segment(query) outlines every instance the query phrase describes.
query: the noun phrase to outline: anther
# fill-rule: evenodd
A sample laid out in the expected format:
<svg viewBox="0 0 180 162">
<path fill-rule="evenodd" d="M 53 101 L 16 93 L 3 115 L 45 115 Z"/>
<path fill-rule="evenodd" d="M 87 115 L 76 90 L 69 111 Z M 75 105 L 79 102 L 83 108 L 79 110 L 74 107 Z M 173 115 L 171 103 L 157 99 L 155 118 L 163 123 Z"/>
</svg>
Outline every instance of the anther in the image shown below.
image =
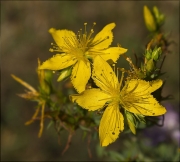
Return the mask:
<svg viewBox="0 0 180 162">
<path fill-rule="evenodd" d="M 79 37 L 83 36 L 82 35 L 82 29 L 80 29 L 79 33 Z M 81 39 L 81 38 L 80 37 L 80 39 Z"/>
<path fill-rule="evenodd" d="M 55 51 L 51 48 L 48 50 L 51 52 Z"/>
<path fill-rule="evenodd" d="M 92 28 L 93 29 L 93 28 L 96 24 L 96 22 L 94 22 Z M 93 32 L 94 32 L 95 31 L 93 31 Z"/>
<path fill-rule="evenodd" d="M 86 34 L 87 33 L 86 28 L 87 23 L 84 23 L 85 29 L 84 34 Z"/>
<path fill-rule="evenodd" d="M 117 45 L 118 47 L 122 47 L 121 46 L 118 42 Z"/>
</svg>

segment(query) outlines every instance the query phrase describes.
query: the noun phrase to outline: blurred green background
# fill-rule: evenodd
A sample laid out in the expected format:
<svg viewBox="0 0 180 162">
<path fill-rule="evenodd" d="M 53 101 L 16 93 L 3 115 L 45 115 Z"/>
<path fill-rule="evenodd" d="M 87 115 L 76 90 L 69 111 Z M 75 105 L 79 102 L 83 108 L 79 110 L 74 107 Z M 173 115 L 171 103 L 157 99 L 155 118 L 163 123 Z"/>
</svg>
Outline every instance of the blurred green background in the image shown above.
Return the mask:
<svg viewBox="0 0 180 162">
<path fill-rule="evenodd" d="M 1 96 L 1 160 L 5 161 L 97 161 L 122 160 L 123 158 L 130 161 L 134 159 L 141 159 L 141 161 L 171 161 L 179 159 L 178 151 L 180 134 L 179 129 L 179 1 L 1 1 Z M 53 55 L 49 52 L 50 44 L 53 40 L 47 29 L 53 27 L 59 29 L 68 29 L 72 30 L 76 33 L 80 28 L 83 28 L 83 23 L 87 21 L 89 29 L 95 21 L 97 24 L 94 29 L 97 32 L 102 29 L 105 25 L 112 22 L 116 22 L 116 27 L 113 31 L 114 35 L 113 45 L 120 43 L 123 47 L 128 49 L 127 55 L 133 58 L 133 54 L 141 55 L 148 40 L 148 32 L 144 25 L 143 14 L 143 6 L 146 5 L 151 9 L 155 4 L 166 17 L 166 20 L 163 29 L 169 36 L 169 40 L 176 42 L 168 47 L 172 54 L 168 54 L 163 67 L 163 72 L 167 72 L 163 77 L 166 81 L 163 92 L 163 96 L 171 94 L 174 96 L 174 100 L 167 101 L 161 104 L 165 105 L 168 111 L 165 117 L 165 122 L 162 128 L 156 126 L 147 129 L 143 132 L 136 135 L 122 133 L 117 141 L 104 149 L 99 147 L 99 139 L 92 140 L 90 145 L 93 157 L 89 159 L 87 148 L 87 140 L 82 140 L 82 131 L 77 131 L 74 136 L 70 147 L 66 153 L 61 157 L 61 153 L 65 146 L 68 135 L 67 131 L 61 133 L 61 145 L 58 144 L 58 137 L 53 127 L 47 130 L 46 127 L 40 140 L 37 136 L 39 128 L 39 121 L 25 127 L 24 123 L 29 120 L 34 112 L 35 103 L 19 98 L 16 94 L 25 91 L 23 87 L 12 79 L 10 74 L 14 74 L 36 87 L 38 83 L 35 71 L 37 64 L 37 57 L 44 61 Z M 119 59 L 119 66 L 125 66 Z"/>
</svg>

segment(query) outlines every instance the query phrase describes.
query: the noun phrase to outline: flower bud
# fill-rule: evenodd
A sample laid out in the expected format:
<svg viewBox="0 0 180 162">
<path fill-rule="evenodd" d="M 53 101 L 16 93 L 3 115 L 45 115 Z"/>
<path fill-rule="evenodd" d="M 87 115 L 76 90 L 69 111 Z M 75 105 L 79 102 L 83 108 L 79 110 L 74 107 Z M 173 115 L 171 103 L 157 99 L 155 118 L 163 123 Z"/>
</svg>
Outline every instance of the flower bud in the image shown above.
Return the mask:
<svg viewBox="0 0 180 162">
<path fill-rule="evenodd" d="M 144 6 L 144 18 L 147 29 L 151 32 L 157 31 L 156 30 L 156 23 L 153 16 L 151 12 L 147 6 Z"/>
<path fill-rule="evenodd" d="M 152 56 L 151 57 L 152 53 L 152 50 L 150 49 L 148 50 L 146 50 L 145 53 L 145 58 L 148 60 L 150 60 Z"/>
<path fill-rule="evenodd" d="M 127 119 L 129 127 L 133 134 L 136 134 L 136 120 L 132 113 L 131 113 L 127 111 L 125 111 L 125 112 Z"/>
<path fill-rule="evenodd" d="M 146 68 L 147 72 L 152 72 L 153 71 L 155 67 L 153 59 L 149 59 L 151 60 L 148 60 L 146 64 Z"/>
<path fill-rule="evenodd" d="M 155 61 L 157 61 L 159 58 L 162 52 L 161 47 L 157 48 L 155 48 L 152 53 L 152 59 Z"/>
<path fill-rule="evenodd" d="M 68 77 L 68 75 L 69 77 L 72 71 L 72 68 L 70 67 L 68 68 L 67 68 L 61 71 L 60 76 L 59 76 L 57 81 L 61 81 Z"/>
<path fill-rule="evenodd" d="M 158 24 L 158 26 L 162 25 L 165 19 L 165 16 L 162 14 L 160 14 L 158 9 L 155 5 L 153 8 L 153 12 L 155 16 L 157 24 Z"/>
<path fill-rule="evenodd" d="M 51 82 L 53 74 L 52 71 L 48 70 L 47 69 L 44 73 L 44 78 L 49 84 Z"/>
</svg>

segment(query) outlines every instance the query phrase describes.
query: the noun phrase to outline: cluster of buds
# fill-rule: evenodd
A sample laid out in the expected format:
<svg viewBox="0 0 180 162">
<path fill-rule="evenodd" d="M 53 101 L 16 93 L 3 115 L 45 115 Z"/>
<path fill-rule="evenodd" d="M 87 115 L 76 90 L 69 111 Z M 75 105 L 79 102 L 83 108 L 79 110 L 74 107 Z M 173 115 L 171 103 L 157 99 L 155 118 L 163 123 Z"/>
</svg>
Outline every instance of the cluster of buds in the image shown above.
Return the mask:
<svg viewBox="0 0 180 162">
<path fill-rule="evenodd" d="M 156 6 L 153 7 L 153 12 L 151 12 L 149 8 L 146 6 L 144 6 L 144 16 L 145 22 L 147 29 L 151 32 L 155 32 L 159 30 L 159 29 L 162 25 L 164 23 L 165 17 L 162 13 L 161 14 Z"/>
</svg>

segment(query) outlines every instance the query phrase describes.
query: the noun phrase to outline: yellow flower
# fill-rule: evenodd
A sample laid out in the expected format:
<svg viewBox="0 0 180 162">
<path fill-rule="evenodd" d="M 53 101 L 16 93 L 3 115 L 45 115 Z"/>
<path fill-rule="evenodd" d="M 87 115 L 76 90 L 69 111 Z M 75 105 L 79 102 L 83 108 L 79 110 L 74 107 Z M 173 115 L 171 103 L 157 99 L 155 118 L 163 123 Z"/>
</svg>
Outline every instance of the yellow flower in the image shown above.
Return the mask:
<svg viewBox="0 0 180 162">
<path fill-rule="evenodd" d="M 60 70 L 73 66 L 73 68 L 71 74 L 71 79 L 72 83 L 75 88 L 79 93 L 85 90 L 85 87 L 91 75 L 91 70 L 90 61 L 88 60 L 93 60 L 97 55 L 101 55 L 100 56 L 107 61 L 107 60 L 111 60 L 115 63 L 119 56 L 127 51 L 126 49 L 119 47 L 109 47 L 109 45 L 111 45 L 113 39 L 113 35 L 112 30 L 115 26 L 115 23 L 111 23 L 107 25 L 93 38 L 92 35 L 94 33 L 93 29 L 91 29 L 89 34 L 87 34 L 86 27 L 87 23 L 85 23 L 85 30 L 83 34 L 81 29 L 77 35 L 72 31 L 68 30 L 57 30 L 53 28 L 52 27 L 49 31 L 52 35 L 57 45 L 53 48 L 55 49 L 50 49 L 51 52 L 56 51 L 60 53 L 55 55 L 54 56 L 43 63 L 40 67 L 40 69 L 59 70 Z M 58 79 L 62 81 L 62 78 Z"/>
<path fill-rule="evenodd" d="M 100 109 L 105 108 L 102 118 L 100 122 L 99 131 L 100 143 L 102 146 L 106 146 L 113 142 L 118 138 L 119 134 L 124 128 L 124 119 L 122 114 L 120 111 L 121 108 L 124 108 L 125 110 L 138 115 L 152 116 L 156 116 L 164 114 L 167 110 L 162 106 L 161 106 L 151 94 L 154 91 L 159 88 L 162 84 L 162 80 L 157 80 L 149 82 L 143 80 L 137 79 L 133 79 L 126 81 L 124 86 L 121 90 L 123 75 L 119 81 L 109 64 L 99 56 L 97 56 L 94 61 L 94 67 L 92 77 L 94 81 L 99 88 L 94 88 L 86 90 L 78 95 L 74 95 L 70 96 L 71 100 L 76 103 L 82 107 L 91 111 L 94 111 Z"/>
</svg>

